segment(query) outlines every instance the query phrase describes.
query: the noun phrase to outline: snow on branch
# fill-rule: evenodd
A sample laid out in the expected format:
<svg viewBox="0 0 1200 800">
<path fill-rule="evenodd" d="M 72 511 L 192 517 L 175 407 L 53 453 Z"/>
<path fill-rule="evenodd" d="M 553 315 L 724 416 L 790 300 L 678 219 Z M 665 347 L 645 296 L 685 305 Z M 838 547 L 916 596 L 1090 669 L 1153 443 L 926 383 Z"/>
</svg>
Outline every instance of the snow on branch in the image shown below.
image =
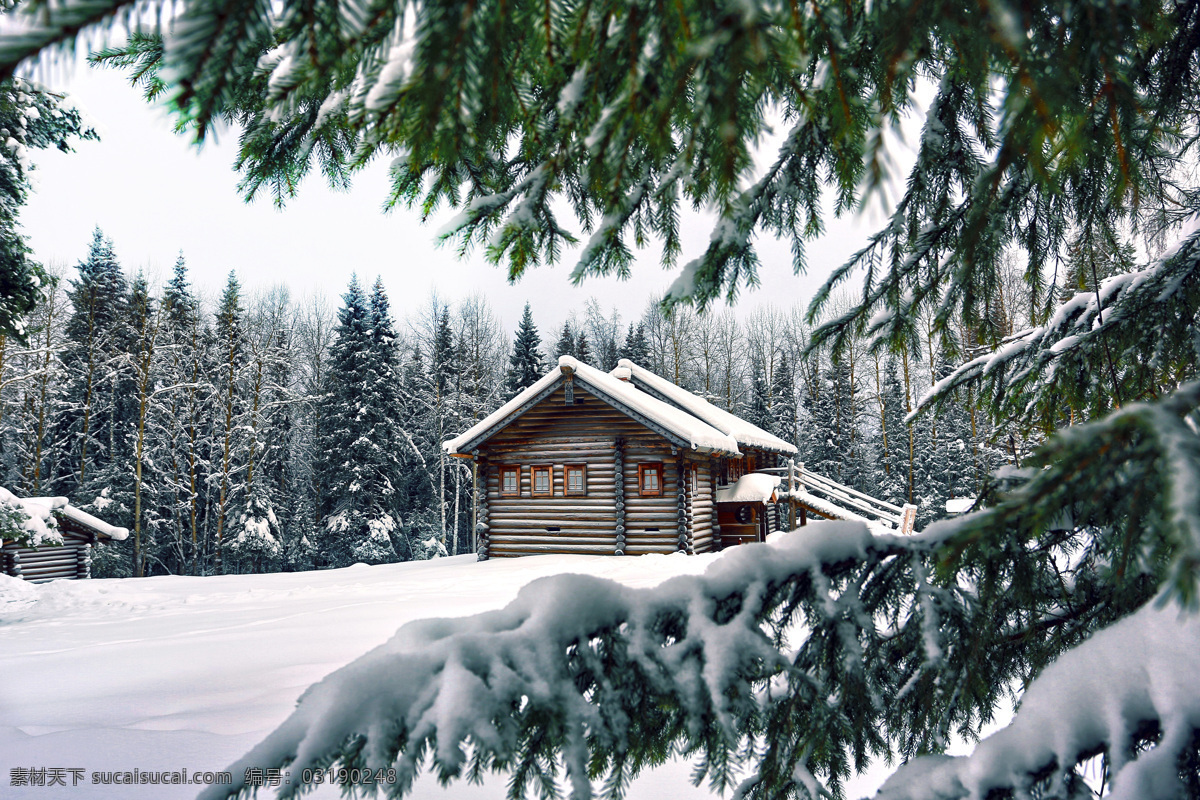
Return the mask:
<svg viewBox="0 0 1200 800">
<path fill-rule="evenodd" d="M 1158 372 L 1169 371 L 1181 360 L 1194 363 L 1192 323 L 1200 309 L 1200 230 L 1184 238 L 1171 252 L 1143 270 L 1114 276 L 1103 281 L 1098 291 L 1080 292 L 1061 304 L 1045 325 L 1029 328 L 1004 339 L 999 347 L 966 363 L 937 383 L 919 400 L 911 418 L 944 399 L 957 388 L 979 382 L 990 384 L 991 394 L 1004 399 L 1006 411 L 1019 416 L 1056 413 L 1061 400 L 1087 396 L 1111 397 L 1118 387 L 1127 401 L 1150 389 L 1154 395 L 1158 388 L 1141 385 Z M 1112 386 L 1104 357 L 1107 346 L 1119 365 L 1132 363 L 1146 369 L 1121 369 L 1119 387 Z M 1083 380 L 1090 381 L 1084 389 L 1078 385 Z M 1054 408 L 1044 405 L 1049 397 Z"/>
<path fill-rule="evenodd" d="M 1200 618 L 1161 601 L 1147 606 L 1094 636 L 1047 668 L 1025 691 L 1017 714 L 1008 726 L 980 743 L 968 757 L 929 756 L 916 759 L 898 769 L 879 792 L 880 800 L 945 800 L 990 797 L 992 793 L 1012 791 L 1016 796 L 1079 796 L 1076 764 L 1097 753 L 1107 753 L 1112 800 L 1146 800 L 1187 796 L 1179 776 L 1185 759 L 1200 741 Z M 1052 789 L 1048 794 L 1037 794 L 1038 785 Z"/>
<path fill-rule="evenodd" d="M 251 790 L 239 781 L 247 767 L 289 767 L 293 776 L 338 762 L 350 768 L 396 768 L 399 777 L 388 793 L 403 796 L 428 757 L 442 781 L 492 770 L 512 772 L 515 797 L 529 781 L 541 785 L 557 780 L 560 757 L 575 797 L 592 797 L 592 779 L 606 777 L 609 796 L 617 796 L 631 775 L 668 757 L 677 741 L 684 752 L 701 754 L 711 781 L 729 785 L 719 766 L 762 734 L 762 690 L 794 669 L 781 652 L 783 634 L 799 608 L 828 617 L 833 639 L 854 645 L 856 624 L 873 625 L 859 604 L 860 581 L 838 582 L 823 573 L 836 564 L 874 565 L 896 556 L 926 551 L 937 541 L 920 537 L 873 536 L 860 524 L 826 522 L 765 545 L 742 546 L 726 554 L 702 576 L 680 576 L 651 589 L 637 589 L 585 575 L 554 576 L 530 583 L 507 608 L 466 618 L 422 621 L 404 626 L 390 641 L 306 690 L 292 716 L 233 766 L 234 785 L 206 789 L 204 800 L 244 795 Z M 310 788 L 297 784 L 281 789 L 280 797 L 291 797 Z M 862 671 L 861 658 L 846 657 L 846 667 Z M 784 768 L 788 781 L 797 780 L 794 765 Z"/>
</svg>

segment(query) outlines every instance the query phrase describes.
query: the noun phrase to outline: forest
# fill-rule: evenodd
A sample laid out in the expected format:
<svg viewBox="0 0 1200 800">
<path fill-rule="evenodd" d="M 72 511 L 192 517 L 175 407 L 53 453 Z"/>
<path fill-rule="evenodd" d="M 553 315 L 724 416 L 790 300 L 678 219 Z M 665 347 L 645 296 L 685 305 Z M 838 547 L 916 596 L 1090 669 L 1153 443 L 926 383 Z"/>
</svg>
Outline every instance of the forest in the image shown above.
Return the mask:
<svg viewBox="0 0 1200 800">
<path fill-rule="evenodd" d="M 702 312 L 649 300 L 640 318 L 627 320 L 593 300 L 569 315 L 560 330 L 539 329 L 530 306 L 511 334 L 482 295 L 450 304 L 432 295 L 417 314 L 395 320 L 381 280 L 370 286 L 355 279 L 338 300 L 318 296 L 297 302 L 284 287 L 247 293 L 233 271 L 218 298 L 203 299 L 191 283 L 183 254 L 161 288 L 120 264 L 113 243 L 97 228 L 84 258 L 71 270 L 59 269 L 56 283 L 28 317 L 26 340 L 0 339 L 0 461 L 5 485 L 21 496 L 56 495 L 132 532 L 128 540 L 98 548 L 92 569 L 100 576 L 195 575 L 314 569 L 425 558 L 472 551 L 472 474 L 468 464 L 445 456 L 438 444 L 470 426 L 542 375 L 559 355 L 568 354 L 608 371 L 624 356 L 797 444 L 805 468 L 895 503 L 919 504 L 919 527 L 946 514 L 946 499 L 975 497 L 988 474 L 1002 463 L 1017 462 L 1038 439 L 1038 431 L 993 429 L 969 389 L 933 412 L 906 420 L 919 398 L 950 369 L 928 319 L 924 348 L 889 356 L 856 338 L 833 358 L 831 348 L 811 348 L 804 299 L 787 308 L 766 304 L 740 315 L 729 309 Z M 1024 323 L 1016 273 L 999 324 L 1015 331 Z"/>
</svg>

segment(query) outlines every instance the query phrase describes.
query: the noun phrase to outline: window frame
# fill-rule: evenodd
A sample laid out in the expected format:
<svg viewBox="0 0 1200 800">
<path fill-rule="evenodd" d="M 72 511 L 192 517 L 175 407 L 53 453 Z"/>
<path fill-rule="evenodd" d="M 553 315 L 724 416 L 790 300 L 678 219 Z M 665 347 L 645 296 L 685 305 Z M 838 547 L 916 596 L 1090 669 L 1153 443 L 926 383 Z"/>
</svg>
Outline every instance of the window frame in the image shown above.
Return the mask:
<svg viewBox="0 0 1200 800">
<path fill-rule="evenodd" d="M 507 465 L 498 467 L 499 481 L 499 497 L 520 497 L 521 487 L 521 467 L 518 465 Z M 516 486 L 515 491 L 510 492 L 505 490 L 505 475 L 511 473 L 515 473 L 516 477 Z"/>
<path fill-rule="evenodd" d="M 554 479 L 554 474 L 553 465 L 546 464 L 530 465 L 530 475 L 531 497 L 553 497 Z M 545 471 L 548 477 L 548 487 L 546 491 L 539 491 L 537 487 L 537 476 L 540 471 Z"/>
<path fill-rule="evenodd" d="M 639 496 L 646 497 L 663 497 L 664 471 L 663 462 L 645 462 L 638 464 L 638 482 Z M 647 490 L 645 480 L 645 475 L 648 471 L 656 473 L 657 481 L 658 486 L 656 490 Z"/>
<path fill-rule="evenodd" d="M 583 463 L 565 464 L 563 467 L 563 480 L 564 496 L 587 496 L 587 465 Z M 572 490 L 570 483 L 570 475 L 573 469 L 580 471 L 582 475 L 581 486 L 579 490 Z"/>
</svg>

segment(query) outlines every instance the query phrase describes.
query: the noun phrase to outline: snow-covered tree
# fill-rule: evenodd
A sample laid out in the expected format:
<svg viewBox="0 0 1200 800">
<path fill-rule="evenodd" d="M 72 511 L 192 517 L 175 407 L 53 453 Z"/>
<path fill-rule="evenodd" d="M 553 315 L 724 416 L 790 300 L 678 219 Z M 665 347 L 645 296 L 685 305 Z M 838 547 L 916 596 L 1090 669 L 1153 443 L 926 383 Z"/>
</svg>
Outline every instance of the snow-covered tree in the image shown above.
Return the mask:
<svg viewBox="0 0 1200 800">
<path fill-rule="evenodd" d="M 328 399 L 322 406 L 321 449 L 325 456 L 320 468 L 323 491 L 323 514 L 322 557 L 335 567 L 356 562 L 385 563 L 400 560 L 392 537 L 401 537 L 401 521 L 396 510 L 395 481 L 398 453 L 393 429 L 396 398 L 393 384 L 396 353 L 390 311 L 381 284 L 377 284 L 370 300 L 353 277 L 339 312 L 325 388 Z"/>
<path fill-rule="evenodd" d="M 629 359 L 640 366 L 648 367 L 650 362 L 650 349 L 647 341 L 644 322 L 639 321 L 635 324 L 630 322 L 620 354 L 621 358 Z"/>
<path fill-rule="evenodd" d="M 96 132 L 84 123 L 78 111 L 61 95 L 50 92 L 32 81 L 11 77 L 0 81 L 0 335 L 23 340 L 28 332 L 24 319 L 46 295 L 54 278 L 33 258 L 19 228 L 19 213 L 30 192 L 32 164 L 31 151 L 52 147 L 69 153 L 73 139 L 97 139 Z"/>
<path fill-rule="evenodd" d="M 536 382 L 545 372 L 544 359 L 541 350 L 541 340 L 533 320 L 530 305 L 526 303 L 514 340 L 506 381 L 506 386 L 509 397 L 514 396 L 528 386 Z"/>
<path fill-rule="evenodd" d="M 112 398 L 107 376 L 113 374 L 112 363 L 116 356 L 119 322 L 125 318 L 127 284 L 110 242 L 97 227 L 94 233 L 87 258 L 77 265 L 78 277 L 67 292 L 72 311 L 65 330 L 67 342 L 62 358 L 67 381 L 64 387 L 59 422 L 59 436 L 69 441 L 72 460 L 70 477 L 63 482 L 67 494 L 88 480 L 88 469 L 105 460 L 105 444 L 111 440 L 104 403 Z"/>
<path fill-rule="evenodd" d="M 622 356 L 620 352 L 620 341 L 621 333 L 619 312 L 613 307 L 609 316 L 605 317 L 596 298 L 590 298 L 586 305 L 585 320 L 582 332 L 586 331 L 590 341 L 590 347 L 594 352 L 593 361 L 584 360 L 604 371 L 611 371 Z"/>
<path fill-rule="evenodd" d="M 213 553 L 216 573 L 220 574 L 225 571 L 224 556 L 226 526 L 236 519 L 234 511 L 238 487 L 237 476 L 243 466 L 237 452 L 241 443 L 241 430 L 238 423 L 244 407 L 241 377 L 246 361 L 245 309 L 240 285 L 235 272 L 231 271 L 219 303 L 215 328 L 216 333 L 214 378 L 216 401 L 219 406 L 215 423 L 214 445 L 216 452 L 212 479 L 219 484 L 219 492 L 216 504 L 217 521 Z"/>
<path fill-rule="evenodd" d="M 558 340 L 555 345 L 554 352 L 554 358 L 556 359 L 564 355 L 574 357 L 576 350 L 575 335 L 569 321 L 563 323 L 564 324 Z"/>
<path fill-rule="evenodd" d="M 781 352 L 775 368 L 770 391 L 771 403 L 771 426 L 767 428 L 786 441 L 795 443 L 797 436 L 797 402 L 793 372 L 786 352 Z"/>
</svg>

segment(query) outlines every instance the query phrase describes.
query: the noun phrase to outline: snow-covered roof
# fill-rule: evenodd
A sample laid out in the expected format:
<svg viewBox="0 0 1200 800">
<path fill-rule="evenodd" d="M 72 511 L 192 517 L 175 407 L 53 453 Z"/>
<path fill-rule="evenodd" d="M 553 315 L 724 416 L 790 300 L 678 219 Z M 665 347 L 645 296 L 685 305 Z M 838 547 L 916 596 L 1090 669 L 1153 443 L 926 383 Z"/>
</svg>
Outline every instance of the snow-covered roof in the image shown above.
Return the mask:
<svg viewBox="0 0 1200 800">
<path fill-rule="evenodd" d="M 635 384 L 641 384 L 654 393 L 735 439 L 738 444 L 788 454 L 794 454 L 798 451 L 794 445 L 707 401 L 627 359 L 621 359 L 616 370 L 628 370 Z"/>
<path fill-rule="evenodd" d="M 525 405 L 553 387 L 559 381 L 569 374 L 603 400 L 617 403 L 675 436 L 691 449 L 733 455 L 740 454 L 735 438 L 694 415 L 641 390 L 634 385 L 581 362 L 569 356 L 561 356 L 556 367 L 539 380 L 462 434 L 442 444 L 448 453 L 460 453 L 477 445 L 492 432 L 498 431 Z"/>
<path fill-rule="evenodd" d="M 38 544 L 44 541 L 58 541 L 61 537 L 53 528 L 51 517 L 56 514 L 93 531 L 98 535 L 119 541 L 128 538 L 127 528 L 113 526 L 86 512 L 69 504 L 68 498 L 59 496 L 19 498 L 4 487 L 0 487 L 0 502 L 21 508 L 30 519 L 23 525 L 31 535 L 33 544 Z"/>
<path fill-rule="evenodd" d="M 98 534 L 109 538 L 113 540 L 122 541 L 128 538 L 129 532 L 127 528 L 114 526 L 74 506 L 68 505 L 57 511 L 61 516 L 93 530 Z"/>
<path fill-rule="evenodd" d="M 733 485 L 720 487 L 716 490 L 716 503 L 735 502 L 748 503 L 759 502 L 766 502 L 771 499 L 781 482 L 781 477 L 764 473 L 749 473 L 738 479 Z"/>
<path fill-rule="evenodd" d="M 972 497 L 965 497 L 963 498 L 952 498 L 947 500 L 945 504 L 947 514 L 960 514 L 965 513 L 970 510 L 977 500 Z"/>
</svg>

